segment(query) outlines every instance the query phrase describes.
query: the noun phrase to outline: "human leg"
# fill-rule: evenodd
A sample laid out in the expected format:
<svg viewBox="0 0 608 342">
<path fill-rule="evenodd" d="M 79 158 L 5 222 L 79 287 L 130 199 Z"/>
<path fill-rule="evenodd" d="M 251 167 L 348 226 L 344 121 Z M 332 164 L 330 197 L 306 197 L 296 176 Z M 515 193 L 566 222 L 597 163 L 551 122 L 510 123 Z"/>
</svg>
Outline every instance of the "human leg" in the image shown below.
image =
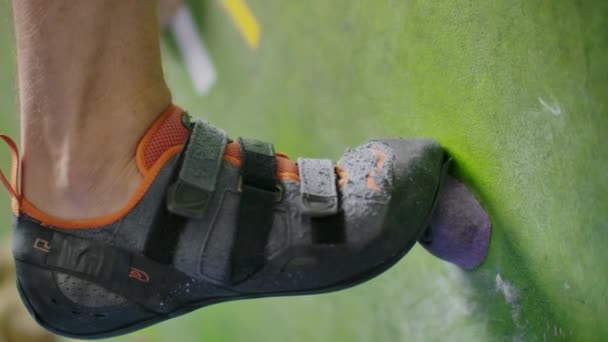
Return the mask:
<svg viewBox="0 0 608 342">
<path fill-rule="evenodd" d="M 161 65 L 157 1 L 146 0 L 125 1 L 121 0 L 88 1 L 58 0 L 52 1 L 12 0 L 17 46 L 19 91 L 24 172 L 23 195 L 37 207 L 50 215 L 68 219 L 86 218 L 109 214 L 124 206 L 142 179 L 136 167 L 134 151 L 138 141 L 158 114 L 170 104 L 171 96 L 165 82 Z"/>
</svg>

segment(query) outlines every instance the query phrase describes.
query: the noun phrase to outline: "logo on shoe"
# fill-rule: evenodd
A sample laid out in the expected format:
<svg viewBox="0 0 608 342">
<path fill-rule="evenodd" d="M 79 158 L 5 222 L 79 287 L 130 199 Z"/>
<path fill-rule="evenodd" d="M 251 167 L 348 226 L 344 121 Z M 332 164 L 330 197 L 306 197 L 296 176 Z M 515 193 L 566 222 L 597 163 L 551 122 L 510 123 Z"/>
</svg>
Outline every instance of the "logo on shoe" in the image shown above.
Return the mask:
<svg viewBox="0 0 608 342">
<path fill-rule="evenodd" d="M 130 278 L 132 278 L 143 283 L 149 283 L 150 279 L 149 275 L 144 271 L 140 269 L 133 267 L 131 267 L 128 276 Z"/>
<path fill-rule="evenodd" d="M 49 242 L 40 238 L 36 238 L 35 242 L 34 240 L 33 248 L 34 248 L 41 251 L 45 253 L 49 253 L 50 249 Z"/>
</svg>

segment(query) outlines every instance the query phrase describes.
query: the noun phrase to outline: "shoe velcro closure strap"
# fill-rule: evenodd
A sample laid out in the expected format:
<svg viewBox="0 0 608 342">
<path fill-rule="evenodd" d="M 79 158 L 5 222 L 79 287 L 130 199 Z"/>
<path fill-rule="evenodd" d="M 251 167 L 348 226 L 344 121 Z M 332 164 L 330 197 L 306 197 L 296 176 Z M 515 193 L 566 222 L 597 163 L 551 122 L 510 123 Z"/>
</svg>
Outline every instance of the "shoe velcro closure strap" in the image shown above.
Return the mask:
<svg viewBox="0 0 608 342">
<path fill-rule="evenodd" d="M 298 165 L 300 178 L 301 204 L 303 213 L 312 217 L 322 217 L 334 215 L 338 212 L 338 198 L 336 178 L 333 161 L 324 159 L 311 159 L 299 158 Z"/>
<path fill-rule="evenodd" d="M 236 234 L 234 243 L 232 248 L 230 277 L 229 282 L 232 284 L 237 284 L 245 280 L 265 264 L 266 257 L 265 249 L 273 223 L 274 207 L 276 203 L 277 196 L 277 192 L 272 192 L 245 185 L 242 190 L 239 208 Z"/>
<path fill-rule="evenodd" d="M 269 191 L 275 191 L 277 179 L 276 174 L 276 158 L 273 146 L 272 144 L 253 139 L 248 139 L 240 138 L 239 141 L 241 148 L 242 168 L 241 168 L 243 183 L 255 187 Z"/>
<path fill-rule="evenodd" d="M 272 227 L 274 210 L 278 195 L 276 171 L 276 160 L 273 145 L 252 139 L 240 139 L 242 163 L 241 169 L 242 177 L 241 195 L 238 215 L 237 230 L 232 252 L 230 283 L 234 284 L 244 281 L 265 264 L 265 247 Z"/>
<path fill-rule="evenodd" d="M 175 288 L 195 282 L 192 278 L 170 266 L 156 262 L 140 254 L 132 253 L 120 248 L 97 242 L 76 237 L 66 233 L 39 226 L 33 223 L 21 224 L 15 231 L 13 246 L 13 252 L 16 260 L 37 266 L 47 270 L 65 273 L 101 286 L 107 290 L 122 296 L 130 301 L 151 311 L 164 314 L 172 312 L 182 305 L 173 294 Z"/>
<path fill-rule="evenodd" d="M 169 210 L 176 214 L 195 219 L 199 219 L 204 217 L 209 202 L 215 190 L 218 175 L 222 164 L 225 147 L 227 143 L 227 136 L 225 132 L 201 120 L 195 120 L 189 140 L 182 154 L 181 167 L 175 183 L 168 189 L 167 205 Z"/>
</svg>

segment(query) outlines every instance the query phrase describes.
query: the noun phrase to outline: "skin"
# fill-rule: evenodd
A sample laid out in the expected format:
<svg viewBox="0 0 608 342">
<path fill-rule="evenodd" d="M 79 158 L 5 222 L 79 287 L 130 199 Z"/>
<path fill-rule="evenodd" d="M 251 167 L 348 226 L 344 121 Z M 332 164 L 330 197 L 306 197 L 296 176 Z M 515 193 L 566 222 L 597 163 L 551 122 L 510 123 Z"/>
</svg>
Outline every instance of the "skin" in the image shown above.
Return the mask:
<svg viewBox="0 0 608 342">
<path fill-rule="evenodd" d="M 171 103 L 171 95 L 165 82 L 161 64 L 159 36 L 158 3 L 155 7 L 150 0 L 115 0 L 93 1 L 59 0 L 48 1 L 30 0 L 12 0 L 13 13 L 17 50 L 21 133 L 24 171 L 22 191 L 26 199 L 49 215 L 66 219 L 92 218 L 113 213 L 123 207 L 142 179 L 135 162 L 135 149 L 139 140 L 156 116 Z"/>
</svg>

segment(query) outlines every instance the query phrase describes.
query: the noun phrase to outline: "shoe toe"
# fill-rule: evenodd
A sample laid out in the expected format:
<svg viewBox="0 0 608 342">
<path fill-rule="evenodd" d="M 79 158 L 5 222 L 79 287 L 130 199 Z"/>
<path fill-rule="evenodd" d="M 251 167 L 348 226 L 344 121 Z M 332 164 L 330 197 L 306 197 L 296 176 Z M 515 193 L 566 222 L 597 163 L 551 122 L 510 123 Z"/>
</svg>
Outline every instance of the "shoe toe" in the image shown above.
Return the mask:
<svg viewBox="0 0 608 342">
<path fill-rule="evenodd" d="M 361 249 L 389 251 L 394 253 L 407 252 L 427 226 L 435 201 L 446 164 L 445 153 L 436 141 L 429 139 L 384 139 L 369 142 L 356 149 L 348 151 L 341 160 L 340 165 L 348 175 L 348 180 L 341 189 L 347 229 L 346 234 L 348 242 Z"/>
</svg>

